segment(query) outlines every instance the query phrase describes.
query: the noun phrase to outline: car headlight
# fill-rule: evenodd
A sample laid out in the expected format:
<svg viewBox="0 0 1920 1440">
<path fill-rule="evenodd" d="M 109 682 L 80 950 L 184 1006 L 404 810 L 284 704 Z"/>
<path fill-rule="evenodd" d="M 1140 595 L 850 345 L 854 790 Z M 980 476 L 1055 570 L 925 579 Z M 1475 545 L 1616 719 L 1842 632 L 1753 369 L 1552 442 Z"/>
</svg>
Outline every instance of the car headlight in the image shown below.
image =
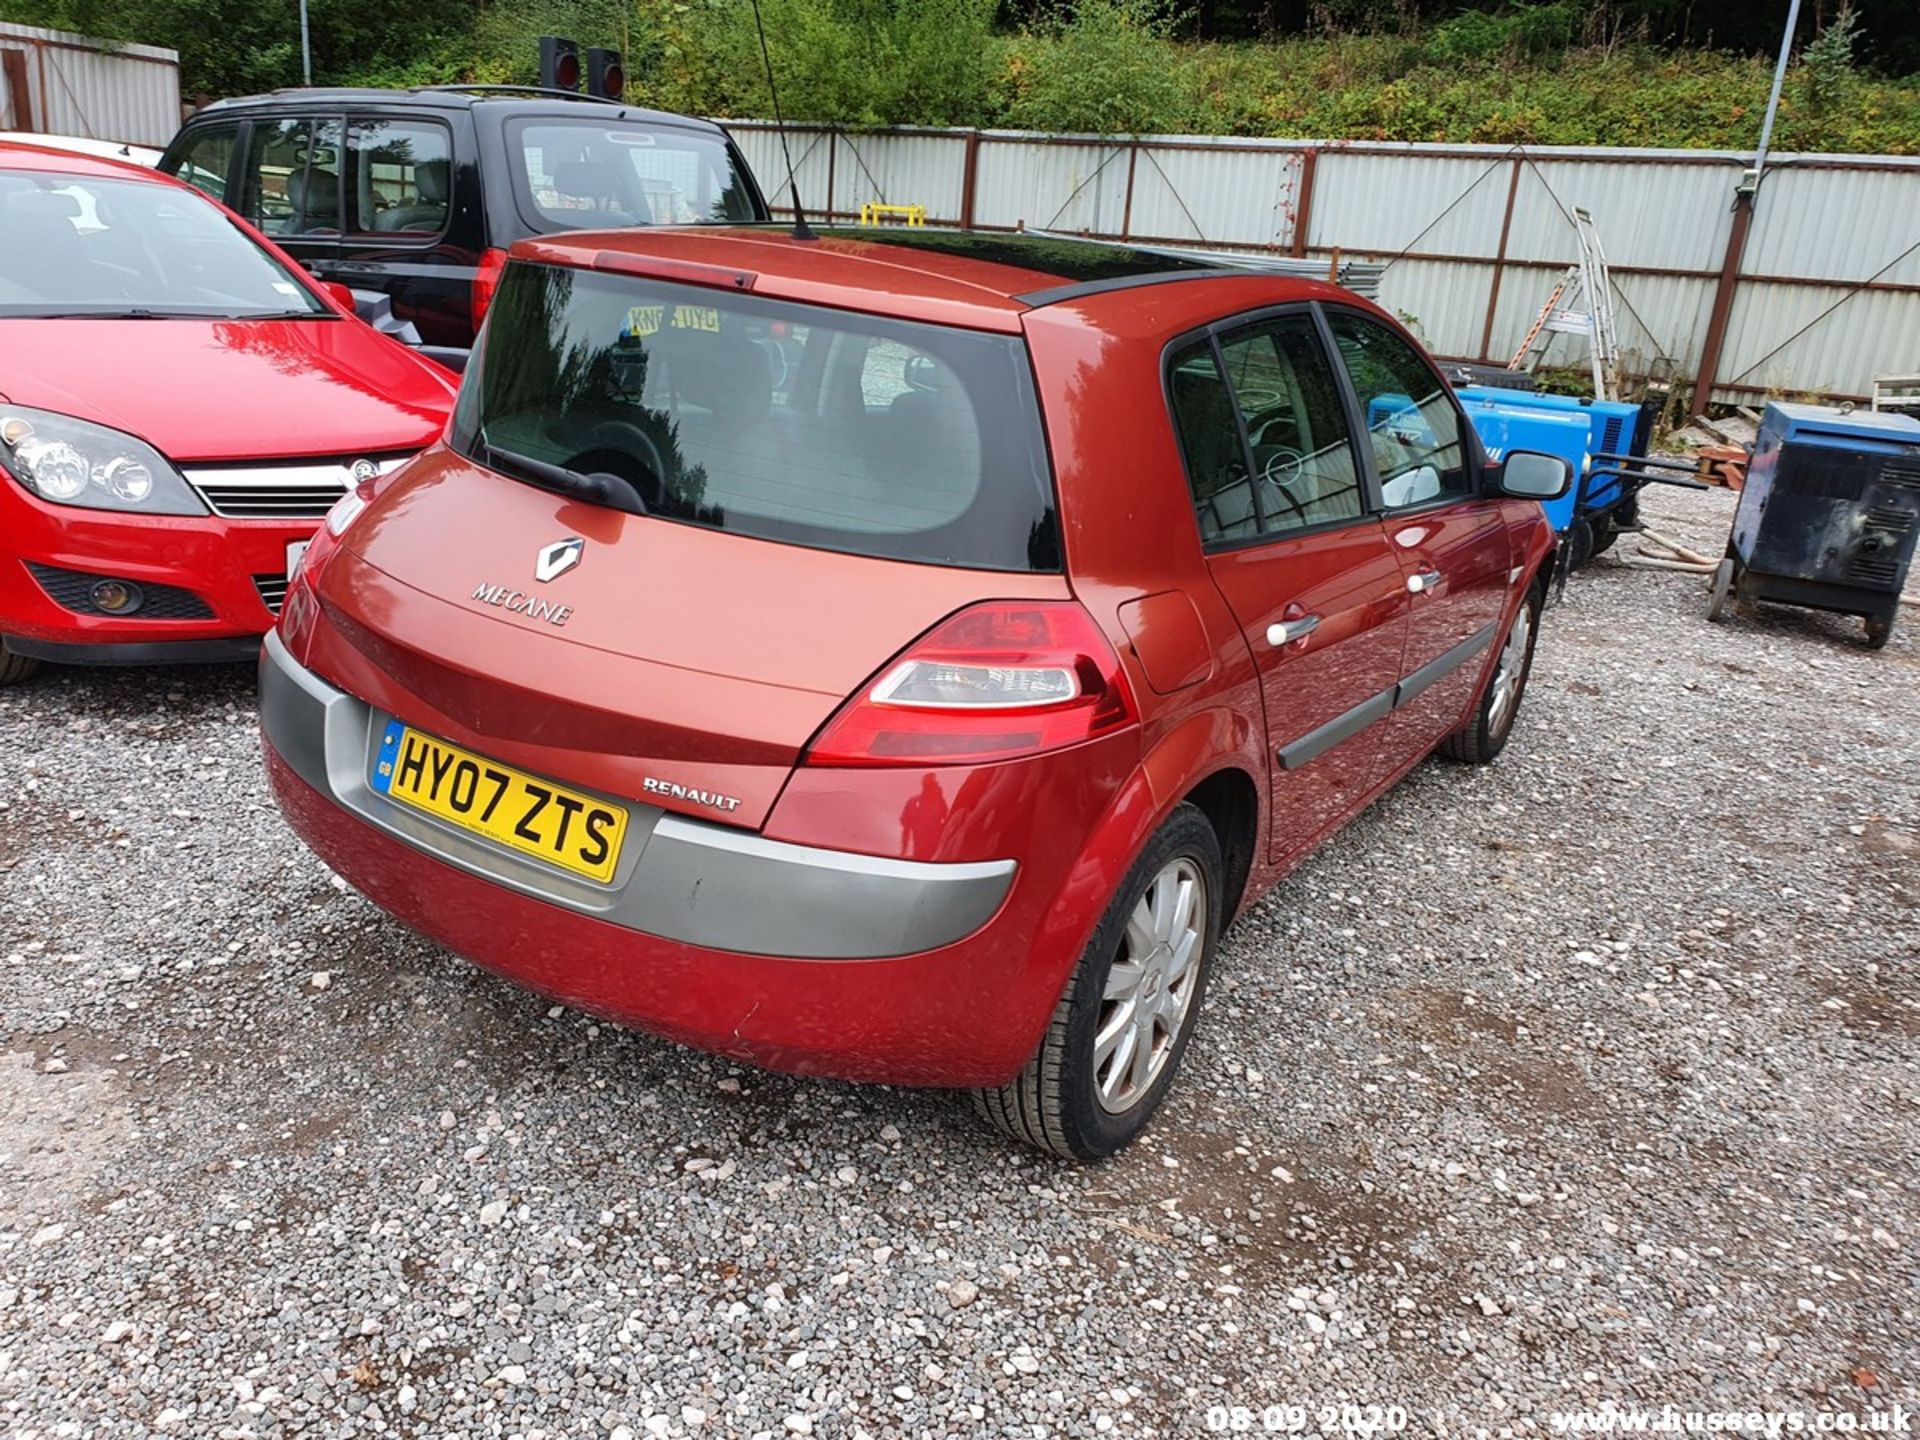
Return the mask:
<svg viewBox="0 0 1920 1440">
<path fill-rule="evenodd" d="M 135 436 L 63 414 L 0 403 L 0 467 L 38 497 L 63 505 L 155 515 L 203 515 L 208 510 L 189 484 L 157 450 Z"/>
</svg>

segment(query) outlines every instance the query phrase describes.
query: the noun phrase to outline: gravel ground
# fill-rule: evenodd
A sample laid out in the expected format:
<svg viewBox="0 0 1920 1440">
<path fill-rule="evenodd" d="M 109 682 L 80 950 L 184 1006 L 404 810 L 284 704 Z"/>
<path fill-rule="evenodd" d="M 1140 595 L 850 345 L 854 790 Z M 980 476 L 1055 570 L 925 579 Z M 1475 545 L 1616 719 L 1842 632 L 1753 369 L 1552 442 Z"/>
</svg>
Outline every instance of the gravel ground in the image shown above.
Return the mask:
<svg viewBox="0 0 1920 1440">
<path fill-rule="evenodd" d="M 1341 1433 L 1319 1406 L 1407 1405 L 1415 1434 L 1546 1433 L 1553 1410 L 1599 1404 L 1861 1413 L 1920 1400 L 1920 612 L 1875 655 L 1852 622 L 1771 609 L 1762 621 L 1709 627 L 1698 577 L 1628 569 L 1608 557 L 1576 580 L 1549 619 L 1516 741 L 1489 771 L 1428 765 L 1351 827 L 1232 931 L 1182 1083 L 1143 1143 L 1107 1166 L 1076 1170 L 1002 1145 L 957 1097 L 775 1078 L 601 1025 L 471 970 L 345 893 L 285 832 L 263 788 L 247 672 L 51 672 L 0 702 L 0 1429 L 24 1436 L 1204 1435 L 1212 1406 L 1306 1405 L 1308 1430 Z M 1648 507 L 1662 527 L 1717 551 L 1730 498 L 1658 490 Z"/>
</svg>

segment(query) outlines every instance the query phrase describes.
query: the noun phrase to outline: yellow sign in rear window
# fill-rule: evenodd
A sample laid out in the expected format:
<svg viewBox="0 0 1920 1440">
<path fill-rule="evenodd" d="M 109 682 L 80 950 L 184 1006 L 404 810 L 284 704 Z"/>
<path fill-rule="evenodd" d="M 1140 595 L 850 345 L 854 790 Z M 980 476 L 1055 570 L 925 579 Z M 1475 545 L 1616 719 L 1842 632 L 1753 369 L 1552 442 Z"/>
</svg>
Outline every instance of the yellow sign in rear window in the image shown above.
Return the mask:
<svg viewBox="0 0 1920 1440">
<path fill-rule="evenodd" d="M 663 328 L 712 332 L 720 331 L 720 314 L 717 308 L 694 305 L 672 305 L 655 304 L 631 307 L 621 332 L 622 338 L 645 338 L 656 334 Z"/>
</svg>

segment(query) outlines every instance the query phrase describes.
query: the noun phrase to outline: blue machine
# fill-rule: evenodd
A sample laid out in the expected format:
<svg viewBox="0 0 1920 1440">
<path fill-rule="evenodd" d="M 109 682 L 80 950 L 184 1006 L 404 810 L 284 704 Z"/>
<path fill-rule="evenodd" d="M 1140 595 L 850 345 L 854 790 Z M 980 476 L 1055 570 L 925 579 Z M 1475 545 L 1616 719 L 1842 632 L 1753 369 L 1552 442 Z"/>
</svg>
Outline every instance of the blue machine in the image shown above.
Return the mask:
<svg viewBox="0 0 1920 1440">
<path fill-rule="evenodd" d="M 1575 568 L 1611 545 L 1619 532 L 1636 527 L 1638 488 L 1652 478 L 1679 484 L 1622 465 L 1640 451 L 1646 440 L 1647 418 L 1642 406 L 1625 402 L 1584 400 L 1575 397 L 1486 386 L 1468 386 L 1455 391 L 1493 459 L 1512 449 L 1542 450 L 1568 460 L 1577 479 L 1567 496 L 1544 507 L 1556 531 L 1568 540 L 1568 568 Z"/>
<path fill-rule="evenodd" d="M 1590 424 L 1584 416 L 1551 408 L 1532 408 L 1505 405 L 1495 398 L 1507 392 L 1482 392 L 1477 390 L 1459 392 L 1466 413 L 1490 459 L 1498 461 L 1513 450 L 1541 451 L 1567 461 L 1577 482 L 1560 498 L 1542 505 L 1556 532 L 1564 535 L 1574 518 L 1580 481 L 1587 475 L 1591 453 Z"/>
<path fill-rule="evenodd" d="M 1731 608 L 1750 609 L 1757 600 L 1773 601 L 1863 617 L 1868 645 L 1879 648 L 1889 636 L 1920 535 L 1920 421 L 1908 416 L 1773 402 L 1764 413 L 1724 559 L 1715 574 L 1708 616 L 1722 620 Z"/>
</svg>

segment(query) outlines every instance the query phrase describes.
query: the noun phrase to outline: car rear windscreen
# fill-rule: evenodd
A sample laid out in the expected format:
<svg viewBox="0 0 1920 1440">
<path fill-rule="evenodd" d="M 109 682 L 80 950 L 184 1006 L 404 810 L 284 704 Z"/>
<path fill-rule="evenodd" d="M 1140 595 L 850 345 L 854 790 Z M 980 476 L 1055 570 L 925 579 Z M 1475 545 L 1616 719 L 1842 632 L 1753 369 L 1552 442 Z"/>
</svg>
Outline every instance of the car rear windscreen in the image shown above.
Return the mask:
<svg viewBox="0 0 1920 1440">
<path fill-rule="evenodd" d="M 508 267 L 462 389 L 450 442 L 474 460 L 533 483 L 551 483 L 541 468 L 610 480 L 660 517 L 746 535 L 884 558 L 1007 571 L 1058 570 L 1061 562 L 1051 480 L 1028 356 L 1022 339 L 773 301 L 751 295 L 516 261 Z"/>
<path fill-rule="evenodd" d="M 513 167 L 517 202 L 526 223 L 536 231 L 716 223 L 749 223 L 765 219 L 731 149 L 719 134 L 584 117 L 523 119 L 508 122 L 505 135 Z"/>
</svg>

